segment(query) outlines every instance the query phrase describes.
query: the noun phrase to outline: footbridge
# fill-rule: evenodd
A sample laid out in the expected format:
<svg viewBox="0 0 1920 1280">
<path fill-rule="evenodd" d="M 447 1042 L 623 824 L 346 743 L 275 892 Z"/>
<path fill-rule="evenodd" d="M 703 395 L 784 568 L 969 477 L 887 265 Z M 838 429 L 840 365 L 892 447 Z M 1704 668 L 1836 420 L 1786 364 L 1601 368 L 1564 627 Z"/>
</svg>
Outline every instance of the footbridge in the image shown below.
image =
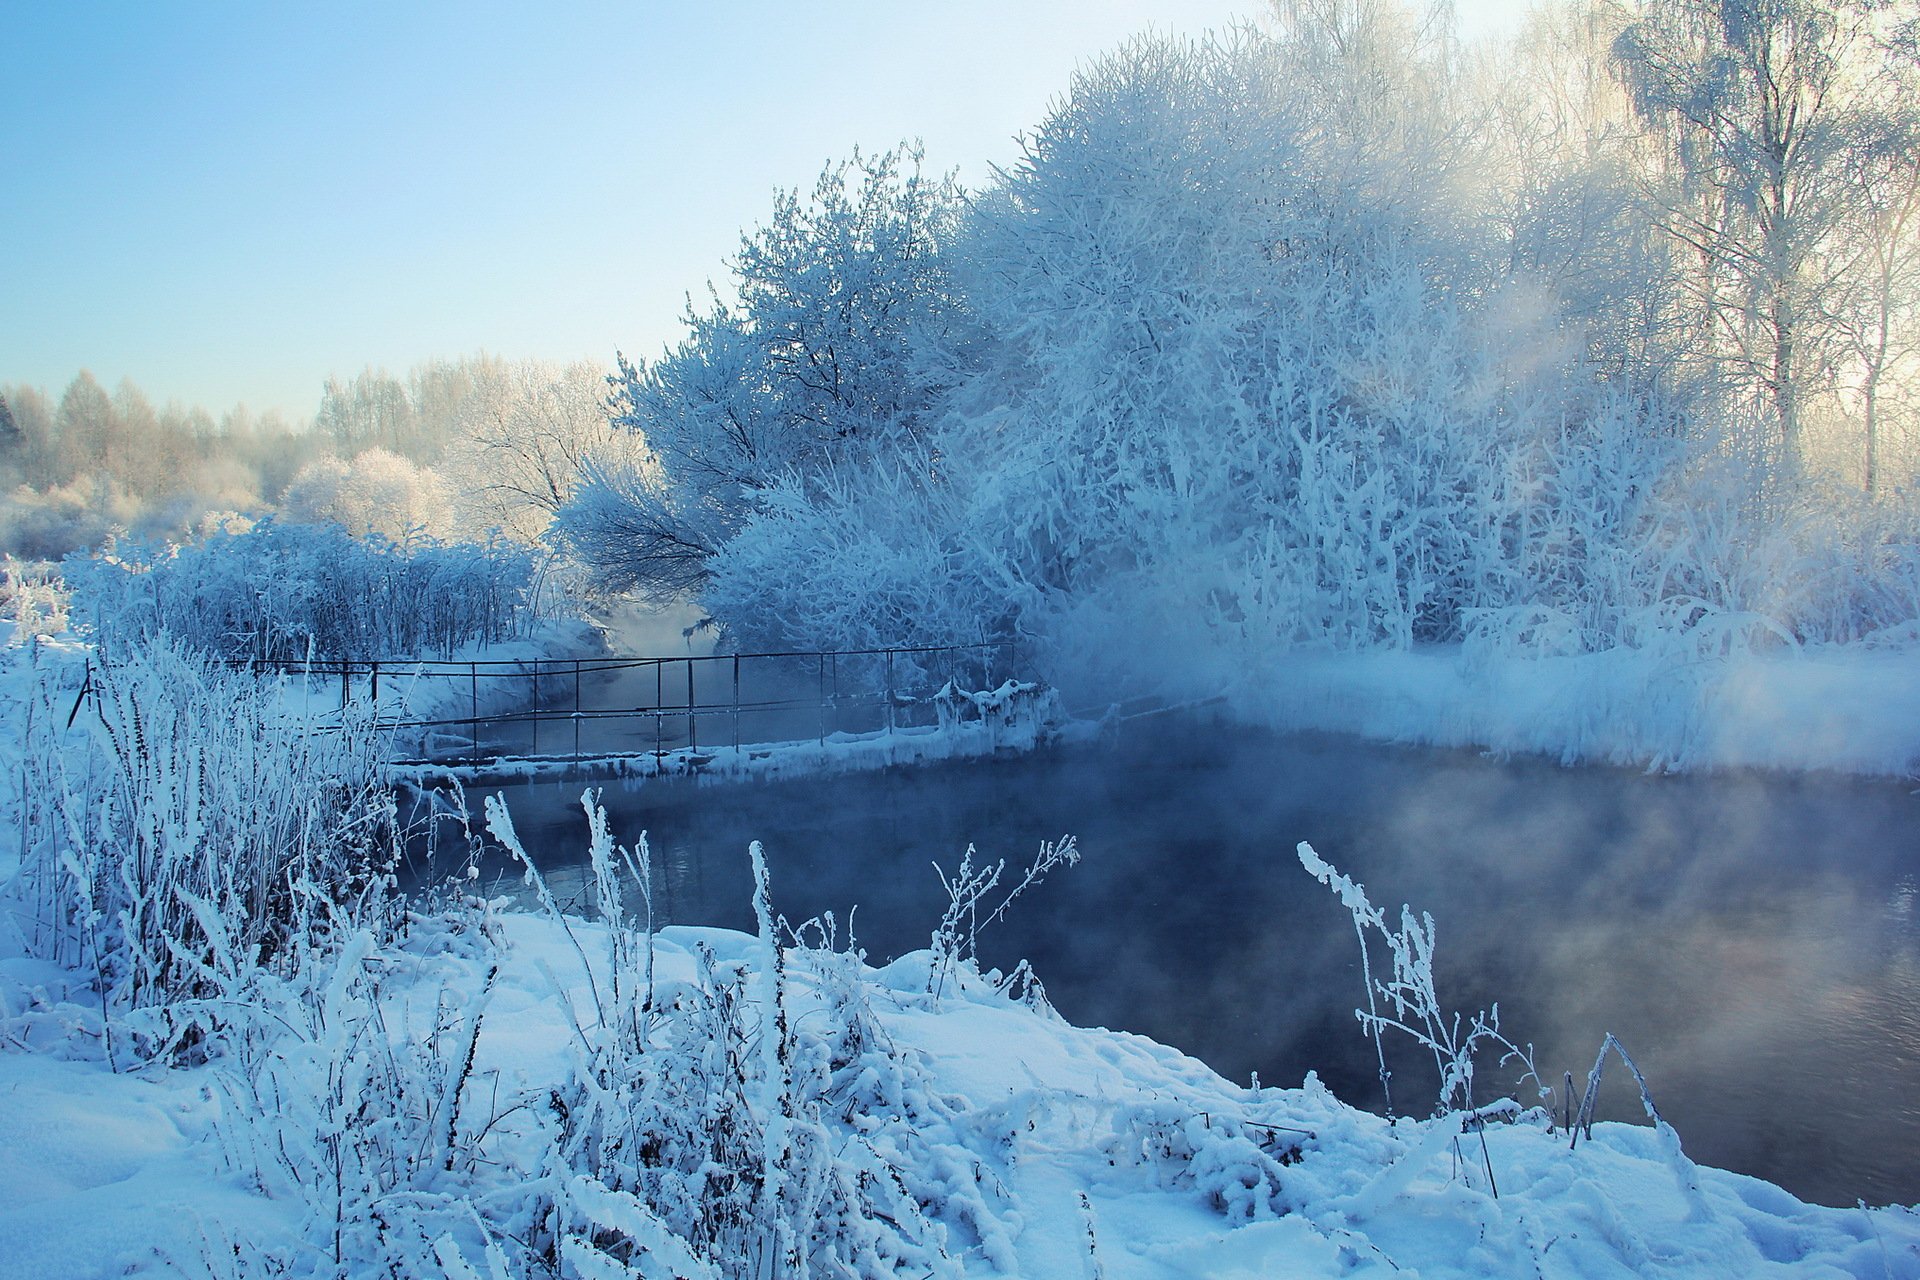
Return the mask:
<svg viewBox="0 0 1920 1280">
<path fill-rule="evenodd" d="M 765 773 L 824 762 L 852 767 L 1028 747 L 1049 732 L 1058 712 L 1050 689 L 1015 678 L 1013 646 L 990 642 L 939 646 L 697 655 L 455 660 L 403 657 L 374 660 L 316 660 L 249 664 L 298 679 L 329 697 L 336 688 L 341 710 L 368 712 L 396 741 L 394 769 L 403 775 L 522 776 L 553 774 Z"/>
</svg>

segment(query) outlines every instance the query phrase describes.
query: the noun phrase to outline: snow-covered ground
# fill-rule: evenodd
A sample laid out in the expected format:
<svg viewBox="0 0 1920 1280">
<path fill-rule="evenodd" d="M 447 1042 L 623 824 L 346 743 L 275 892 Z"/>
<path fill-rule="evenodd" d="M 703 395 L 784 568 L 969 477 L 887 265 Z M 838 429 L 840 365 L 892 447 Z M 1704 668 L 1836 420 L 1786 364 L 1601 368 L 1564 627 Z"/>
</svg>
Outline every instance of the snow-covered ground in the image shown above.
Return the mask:
<svg viewBox="0 0 1920 1280">
<path fill-rule="evenodd" d="M 1489 656 L 1458 645 L 1356 653 L 1296 651 L 1226 672 L 1198 663 L 1174 682 L 1178 697 L 1223 695 L 1236 717 L 1282 730 L 1311 729 L 1350 733 L 1379 740 L 1541 755 L 1560 760 L 1679 770 L 1749 767 L 1911 776 L 1920 770 L 1920 647 L 1854 645 L 1762 654 L 1704 655 L 1628 648 L 1575 656 Z"/>
<path fill-rule="evenodd" d="M 1578 1145 L 1543 1111 L 1467 1126 L 1459 1116 L 1394 1124 L 1344 1106 L 1309 1079 L 1301 1089 L 1242 1087 L 1176 1051 L 1132 1035 L 1069 1026 L 993 979 L 918 952 L 877 971 L 822 951 L 791 950 L 777 987 L 763 937 L 676 926 L 654 936 L 658 1009 L 702 985 L 699 969 L 738 974 L 741 1025 L 791 1036 L 796 1059 L 824 1064 L 813 1117 L 839 1145 L 925 1161 L 910 1189 L 951 1274 L 1052 1277 L 1628 1275 L 1920 1277 L 1920 1215 L 1912 1209 L 1810 1207 L 1768 1183 L 1691 1164 L 1662 1130 L 1601 1123 Z M 257 1081 L 329 1086 L 326 1036 L 260 1041 L 253 1050 L 250 1096 L 234 1061 L 108 1070 L 98 1001 L 81 975 L 23 956 L 16 929 L 3 927 L 0 960 L 0 1277 L 332 1274 L 342 1230 L 261 1146 L 261 1137 L 367 1121 L 291 1093 L 263 1112 Z M 1667 764 L 1801 764 L 1899 773 L 1914 761 L 1920 676 L 1911 654 L 1861 652 L 1724 665 L 1677 711 L 1648 696 L 1647 671 L 1468 662 L 1458 652 L 1302 663 L 1271 673 L 1276 719 L 1397 737 L 1595 756 L 1632 755 L 1688 724 L 1687 750 L 1658 753 Z M 459 1115 L 431 1120 L 461 1134 L 464 1178 L 417 1175 L 394 1209 L 432 1224 L 431 1258 L 453 1280 L 490 1274 L 485 1245 L 513 1218 L 499 1206 L 553 1185 L 554 1090 L 582 1073 L 582 1043 L 609 1032 L 595 1013 L 610 986 L 608 927 L 532 913 L 493 914 L 484 947 L 456 921 L 422 922 L 405 942 L 350 955 L 326 999 L 344 1001 L 351 980 L 394 1044 L 440 1041 L 460 1010 L 479 1030 L 454 1090 Z M 637 1244 L 652 1220 L 603 1187 L 573 1182 L 554 1192 L 599 1227 L 594 1250 Z M 29 664 L 20 645 L 0 652 L 0 755 L 17 760 Z M 563 1275 L 666 1275 L 663 1236 L 613 1270 L 561 1250 Z M 60 638 L 40 643 L 36 663 L 77 688 L 85 649 Z M 840 1062 L 844 1010 L 865 1009 L 864 1048 Z M 774 1092 L 763 1070 L 748 1108 L 766 1122 Z M 347 1237 L 370 1240 L 388 1228 L 365 1220 L 346 1224 Z M 1632 1089 L 1616 1062 L 1603 1088 Z M 776 988 L 785 1022 L 765 1013 Z M 465 1220 L 448 1208 L 472 1195 Z"/>
<path fill-rule="evenodd" d="M 965 1274 L 1040 1277 L 1632 1276 L 1920 1276 L 1920 1215 L 1909 1209 L 1813 1208 L 1758 1180 L 1691 1165 L 1645 1127 L 1602 1123 L 1575 1149 L 1538 1114 L 1463 1134 L 1460 1118 L 1394 1124 L 1344 1106 L 1309 1079 L 1302 1089 L 1246 1088 L 1221 1079 L 1195 1060 L 1137 1036 L 1069 1026 L 971 974 L 930 995 L 928 952 L 861 975 L 872 1016 L 924 1097 L 832 1120 L 842 1139 L 913 1114 L 917 1142 L 948 1164 L 956 1204 L 926 1204 Z M 214 1067 L 109 1073 L 98 1059 L 98 1011 L 60 974 L 14 959 L 0 967 L 6 1051 L 0 1065 L 0 1275 L 41 1280 L 118 1275 L 266 1275 L 266 1259 L 315 1264 L 305 1203 L 266 1196 L 234 1165 L 233 1090 Z M 511 1108 L 574 1069 L 566 1007 L 593 1009 L 581 957 L 606 970 L 606 931 L 576 922 L 571 940 L 553 920 L 511 913 L 498 918 L 503 948 L 468 1083 L 468 1106 L 500 1116 L 489 1153 L 506 1165 L 535 1160 L 544 1118 Z M 440 948 L 427 943 L 382 957 L 390 1025 L 469 1001 L 485 982 L 483 960 Z M 663 992 L 695 981 L 695 947 L 708 947 L 718 964 L 758 969 L 765 951 L 755 937 L 672 927 L 655 938 L 656 980 Z M 819 977 L 800 960 L 792 967 L 789 1018 L 803 1033 L 822 998 Z M 483 1268 L 478 1239 L 452 1234 L 463 1256 Z M 970 1224 L 961 1201 L 986 1205 L 989 1219 Z"/>
</svg>

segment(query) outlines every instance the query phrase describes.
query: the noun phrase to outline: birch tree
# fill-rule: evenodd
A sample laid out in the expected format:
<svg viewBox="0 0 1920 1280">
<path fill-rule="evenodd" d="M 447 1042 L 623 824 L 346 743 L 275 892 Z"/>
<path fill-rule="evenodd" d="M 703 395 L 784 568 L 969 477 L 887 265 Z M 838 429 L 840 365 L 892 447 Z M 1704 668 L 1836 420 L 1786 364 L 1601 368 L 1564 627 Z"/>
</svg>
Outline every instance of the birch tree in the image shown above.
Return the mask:
<svg viewBox="0 0 1920 1280">
<path fill-rule="evenodd" d="M 1804 463 L 1802 438 L 1811 399 L 1831 378 L 1841 357 L 1842 333 L 1834 312 L 1853 259 L 1846 241 L 1865 201 L 1858 156 L 1882 144 L 1887 108 L 1911 114 L 1913 104 L 1891 102 L 1879 90 L 1887 53 L 1883 36 L 1897 24 L 1889 0 L 1650 0 L 1614 43 L 1613 56 L 1641 116 L 1667 138 L 1671 172 L 1656 201 L 1662 227 L 1692 255 L 1690 283 L 1707 352 L 1771 420 L 1772 443 L 1789 466 Z"/>
</svg>

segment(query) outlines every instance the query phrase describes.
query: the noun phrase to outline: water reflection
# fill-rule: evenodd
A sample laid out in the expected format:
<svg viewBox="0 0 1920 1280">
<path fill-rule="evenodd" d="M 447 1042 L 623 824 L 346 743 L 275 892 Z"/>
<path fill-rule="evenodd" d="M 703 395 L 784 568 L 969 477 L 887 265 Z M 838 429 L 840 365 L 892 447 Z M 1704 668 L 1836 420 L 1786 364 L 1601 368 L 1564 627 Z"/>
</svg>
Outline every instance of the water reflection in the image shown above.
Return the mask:
<svg viewBox="0 0 1920 1280">
<path fill-rule="evenodd" d="M 1768 1177 L 1815 1201 L 1920 1201 L 1920 826 L 1909 786 L 1836 777 L 1752 775 L 1674 778 L 1364 744 L 1331 736 L 1286 736 L 1163 719 L 1133 727 L 1113 741 L 1033 757 L 814 781 L 706 787 L 678 781 L 604 793 L 622 839 L 648 830 L 656 861 L 656 907 L 668 920 L 751 927 L 746 843 L 765 842 L 778 906 L 790 919 L 857 906 L 858 938 L 876 962 L 924 945 L 945 901 L 931 863 L 952 867 L 969 842 L 986 856 L 1024 862 L 1044 839 L 1073 832 L 1087 857 L 1036 891 L 980 940 L 985 961 L 1005 967 L 1028 957 L 1069 1020 L 1137 1031 L 1192 1052 L 1229 1077 L 1292 1085 L 1310 1068 L 1348 1101 L 1381 1105 L 1374 1054 L 1351 1015 L 1362 994 L 1356 941 L 1344 910 L 1300 869 L 1292 849 L 1302 839 L 1368 886 L 1376 902 L 1429 910 L 1439 925 L 1437 972 L 1442 1000 L 1469 1011 L 1499 1001 L 1502 1023 L 1554 1084 L 1569 1069 L 1581 1084 L 1605 1031 L 1627 1044 L 1695 1159 Z M 517 824 L 562 900 L 580 892 L 585 833 L 576 784 L 520 786 L 509 796 Z M 1390 1062 L 1398 1108 L 1424 1113 L 1436 1089 L 1432 1065 L 1400 1046 Z M 1630 1083 L 1608 1079 L 1602 1114 L 1631 1119 L 1639 1109 Z M 1481 1079 L 1510 1092 L 1510 1076 L 1487 1060 Z"/>
</svg>

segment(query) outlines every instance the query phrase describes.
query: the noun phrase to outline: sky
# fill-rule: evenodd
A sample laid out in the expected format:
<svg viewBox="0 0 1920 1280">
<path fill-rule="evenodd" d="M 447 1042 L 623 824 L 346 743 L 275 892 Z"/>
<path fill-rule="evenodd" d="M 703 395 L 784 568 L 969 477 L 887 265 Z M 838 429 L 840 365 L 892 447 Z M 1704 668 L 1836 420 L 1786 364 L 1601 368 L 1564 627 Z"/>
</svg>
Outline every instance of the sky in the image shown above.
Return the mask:
<svg viewBox="0 0 1920 1280">
<path fill-rule="evenodd" d="M 483 0 L 313 4 L 0 1 L 0 157 L 8 175 L 0 208 L 0 382 L 38 386 L 55 396 L 82 367 L 111 387 L 128 377 L 155 401 L 311 415 L 327 376 L 475 353 L 546 359 L 653 357 L 676 338 L 687 295 L 701 296 L 780 188 L 810 187 L 826 162 L 917 137 L 931 166 L 976 184 L 1017 156 L 1016 134 L 1037 124 L 1076 68 L 1141 30 L 1198 34 L 1259 13 L 1261 0 L 821 0 L 811 5 L 744 0 L 509 5 Z M 1466 35 L 1514 24 L 1526 0 L 1458 0 Z"/>
</svg>

